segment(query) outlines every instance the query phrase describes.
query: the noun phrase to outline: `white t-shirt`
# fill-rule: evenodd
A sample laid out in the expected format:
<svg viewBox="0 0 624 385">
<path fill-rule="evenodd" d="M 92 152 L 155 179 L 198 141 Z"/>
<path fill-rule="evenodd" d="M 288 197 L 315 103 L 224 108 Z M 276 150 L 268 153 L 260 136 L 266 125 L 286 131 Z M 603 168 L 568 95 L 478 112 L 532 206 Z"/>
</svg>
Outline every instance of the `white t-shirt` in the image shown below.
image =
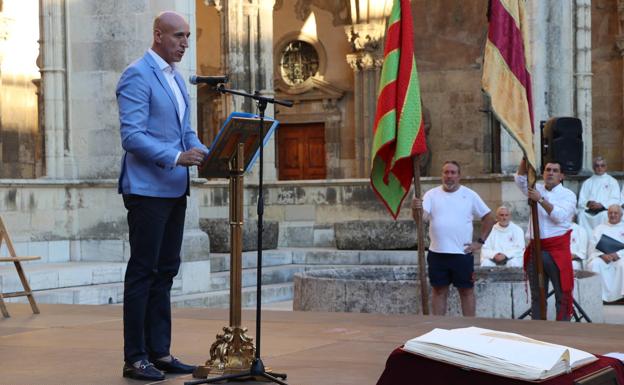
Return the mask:
<svg viewBox="0 0 624 385">
<path fill-rule="evenodd" d="M 423 198 L 423 209 L 430 217 L 429 235 L 431 242 L 429 249 L 434 252 L 443 253 L 464 254 L 465 244 L 472 242 L 473 224 L 473 219 L 480 219 L 491 211 L 476 192 L 462 185 L 454 192 L 445 192 L 441 185 L 426 192 Z"/>
</svg>

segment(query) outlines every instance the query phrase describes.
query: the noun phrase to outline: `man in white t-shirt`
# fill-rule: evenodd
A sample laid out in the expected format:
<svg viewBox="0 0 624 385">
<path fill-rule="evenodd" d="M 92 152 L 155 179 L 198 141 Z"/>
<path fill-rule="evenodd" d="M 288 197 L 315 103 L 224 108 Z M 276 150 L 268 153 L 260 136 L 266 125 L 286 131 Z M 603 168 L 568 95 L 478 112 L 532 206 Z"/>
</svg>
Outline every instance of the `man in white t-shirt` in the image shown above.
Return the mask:
<svg viewBox="0 0 624 385">
<path fill-rule="evenodd" d="M 432 287 L 432 307 L 433 315 L 444 315 L 446 312 L 449 287 L 451 283 L 459 290 L 463 316 L 475 316 L 476 304 L 474 293 L 474 262 L 473 251 L 479 250 L 490 232 L 495 221 L 491 211 L 475 191 L 460 185 L 460 165 L 455 161 L 446 161 L 442 168 L 442 185 L 427 191 L 422 199 L 414 197 L 412 204 L 412 213 L 415 218 L 419 209 L 423 209 L 423 219 L 430 222 L 429 228 L 430 244 L 427 259 L 429 280 Z M 477 242 L 472 241 L 473 219 L 480 219 L 482 223 L 481 236 Z"/>
<path fill-rule="evenodd" d="M 592 234 L 594 228 L 599 225 L 607 222 L 607 209 L 610 205 L 619 203 L 620 195 L 620 189 L 617 180 L 611 176 L 607 174 L 607 162 L 603 157 L 599 156 L 593 159 L 593 166 L 594 174 L 583 183 L 580 190 L 578 198 L 578 224 L 586 230 L 587 234 Z"/>
<path fill-rule="evenodd" d="M 494 225 L 481 250 L 480 258 L 482 267 L 492 267 L 496 266 L 507 267 L 523 267 L 523 255 L 525 247 L 525 242 L 524 233 L 522 229 L 511 221 L 511 212 L 507 207 L 501 206 L 496 211 L 496 217 L 497 223 Z"/>
</svg>

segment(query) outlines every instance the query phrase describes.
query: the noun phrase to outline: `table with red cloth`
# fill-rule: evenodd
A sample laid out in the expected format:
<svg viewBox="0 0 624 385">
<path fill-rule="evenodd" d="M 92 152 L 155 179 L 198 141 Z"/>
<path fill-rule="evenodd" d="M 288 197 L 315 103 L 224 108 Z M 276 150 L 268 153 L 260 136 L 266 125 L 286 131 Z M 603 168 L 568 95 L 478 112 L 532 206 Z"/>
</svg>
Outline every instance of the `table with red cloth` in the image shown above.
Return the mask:
<svg viewBox="0 0 624 385">
<path fill-rule="evenodd" d="M 398 347 L 392 352 L 387 361 L 385 369 L 376 385 L 503 385 L 518 385 L 537 384 L 535 382 L 513 379 L 469 369 L 438 361 L 407 352 Z M 570 373 L 560 375 L 538 383 L 542 385 L 573 385 L 573 381 L 589 374 L 610 366 L 615 370 L 619 384 L 624 385 L 624 364 L 617 359 L 601 356 L 597 356 L 599 360 L 579 368 Z"/>
</svg>

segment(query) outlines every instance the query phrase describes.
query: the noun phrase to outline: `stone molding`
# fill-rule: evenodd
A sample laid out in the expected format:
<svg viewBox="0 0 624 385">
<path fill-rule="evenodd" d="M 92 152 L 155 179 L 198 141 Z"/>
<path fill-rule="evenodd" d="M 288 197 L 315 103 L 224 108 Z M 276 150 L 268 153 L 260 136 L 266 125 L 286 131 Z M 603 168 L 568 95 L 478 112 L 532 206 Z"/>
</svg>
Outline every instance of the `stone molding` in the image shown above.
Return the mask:
<svg viewBox="0 0 624 385">
<path fill-rule="evenodd" d="M 354 72 L 377 70 L 381 69 L 383 62 L 383 56 L 379 54 L 366 51 L 348 54 L 347 54 L 346 58 L 347 62 Z"/>
<path fill-rule="evenodd" d="M 348 40 L 351 44 L 354 52 L 365 51 L 373 52 L 381 50 L 385 33 L 385 26 L 381 23 L 370 23 L 368 24 L 355 24 L 345 27 L 345 30 Z"/>
</svg>

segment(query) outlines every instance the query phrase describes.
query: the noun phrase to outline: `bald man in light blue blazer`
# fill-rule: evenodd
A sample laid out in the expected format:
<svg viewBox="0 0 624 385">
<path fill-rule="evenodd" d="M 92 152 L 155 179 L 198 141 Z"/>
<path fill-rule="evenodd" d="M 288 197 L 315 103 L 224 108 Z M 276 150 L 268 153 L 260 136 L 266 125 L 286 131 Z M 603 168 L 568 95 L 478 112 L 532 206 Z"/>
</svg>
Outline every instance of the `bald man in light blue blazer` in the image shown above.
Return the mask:
<svg viewBox="0 0 624 385">
<path fill-rule="evenodd" d="M 154 21 L 152 47 L 140 59 L 133 63 L 123 72 L 116 91 L 119 109 L 121 141 L 124 150 L 118 188 L 128 212 L 129 240 L 131 252 L 125 277 L 124 292 L 124 359 L 123 376 L 142 380 L 159 381 L 165 378 L 163 372 L 178 373 L 191 373 L 195 367 L 181 362 L 169 352 L 171 341 L 171 317 L 170 290 L 180 265 L 180 252 L 183 236 L 186 205 L 186 198 L 189 193 L 189 167 L 201 165 L 209 149 L 202 144 L 190 126 L 188 93 L 182 77 L 175 69 L 175 64 L 181 60 L 188 46 L 189 26 L 182 16 L 173 12 L 162 12 Z"/>
</svg>

